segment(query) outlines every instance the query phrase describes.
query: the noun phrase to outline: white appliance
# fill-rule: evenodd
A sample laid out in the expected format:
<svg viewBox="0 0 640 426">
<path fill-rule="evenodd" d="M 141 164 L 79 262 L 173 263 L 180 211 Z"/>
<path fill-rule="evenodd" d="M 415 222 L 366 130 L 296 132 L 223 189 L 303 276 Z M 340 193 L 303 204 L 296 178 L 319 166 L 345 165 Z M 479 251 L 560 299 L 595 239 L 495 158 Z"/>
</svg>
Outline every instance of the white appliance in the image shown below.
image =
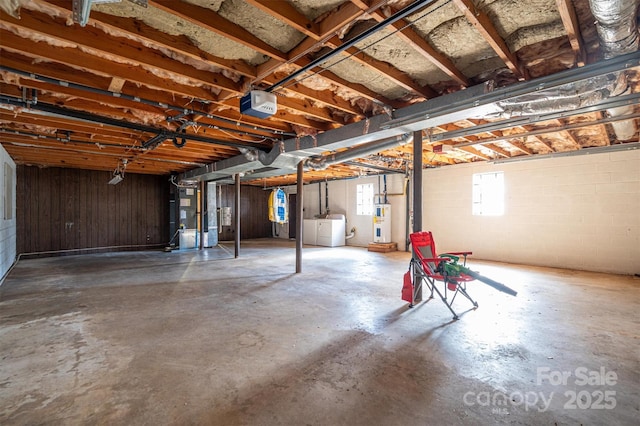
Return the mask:
<svg viewBox="0 0 640 426">
<path fill-rule="evenodd" d="M 317 245 L 317 231 L 318 225 L 316 219 L 304 219 L 303 224 L 303 244 L 312 245 Z"/>
<path fill-rule="evenodd" d="M 373 229 L 373 243 L 386 243 L 391 242 L 391 204 L 377 204 L 374 206 Z"/>
<path fill-rule="evenodd" d="M 330 247 L 345 246 L 345 231 L 346 223 L 344 215 L 338 214 L 333 214 L 324 219 L 305 219 L 303 223 L 303 243 L 306 244 Z"/>
</svg>

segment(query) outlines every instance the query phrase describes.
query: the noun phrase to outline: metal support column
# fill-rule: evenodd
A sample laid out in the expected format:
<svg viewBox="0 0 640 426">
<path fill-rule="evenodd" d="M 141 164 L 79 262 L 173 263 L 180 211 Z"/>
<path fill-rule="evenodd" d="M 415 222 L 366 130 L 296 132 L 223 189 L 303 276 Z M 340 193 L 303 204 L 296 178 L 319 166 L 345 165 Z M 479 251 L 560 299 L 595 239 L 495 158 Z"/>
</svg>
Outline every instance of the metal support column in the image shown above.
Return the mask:
<svg viewBox="0 0 640 426">
<path fill-rule="evenodd" d="M 411 195 L 410 191 L 412 187 L 411 187 L 409 178 L 410 174 L 406 174 L 406 180 L 405 199 L 406 209 L 405 207 L 406 212 L 405 223 L 405 252 L 410 252 L 410 240 L 409 236 L 411 232 Z"/>
<path fill-rule="evenodd" d="M 414 132 L 413 145 L 413 227 L 413 232 L 418 232 L 422 231 L 422 166 L 423 168 L 422 153 L 423 145 L 422 130 Z M 422 287 L 421 285 L 414 295 L 414 300 L 418 301 L 422 299 Z M 414 277 L 414 281 L 417 285 L 418 280 L 423 278 Z"/>
<path fill-rule="evenodd" d="M 423 165 L 422 158 L 422 150 L 423 146 L 422 131 L 414 131 L 413 146 L 413 195 L 413 232 L 417 232 L 422 231 L 422 169 Z"/>
<path fill-rule="evenodd" d="M 198 225 L 199 231 L 199 247 L 198 245 L 199 250 L 202 250 L 204 246 L 205 214 L 206 198 L 205 190 L 206 186 L 205 181 L 200 181 L 199 184 L 199 221 Z"/>
<path fill-rule="evenodd" d="M 297 166 L 297 184 L 296 207 L 296 224 L 295 222 L 296 230 L 296 273 L 302 273 L 302 255 L 303 233 L 303 174 L 304 166 L 303 161 L 300 161 Z"/>
<path fill-rule="evenodd" d="M 234 243 L 235 249 L 235 258 L 239 258 L 240 240 L 240 175 L 238 172 L 235 176 L 235 245 Z"/>
</svg>

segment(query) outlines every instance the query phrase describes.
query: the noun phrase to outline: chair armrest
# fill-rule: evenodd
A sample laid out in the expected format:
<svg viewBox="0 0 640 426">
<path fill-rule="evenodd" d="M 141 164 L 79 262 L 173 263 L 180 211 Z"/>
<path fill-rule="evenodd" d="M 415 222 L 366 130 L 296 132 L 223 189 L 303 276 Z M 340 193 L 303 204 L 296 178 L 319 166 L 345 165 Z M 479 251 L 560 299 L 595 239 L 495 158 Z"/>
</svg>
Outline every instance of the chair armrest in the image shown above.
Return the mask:
<svg viewBox="0 0 640 426">
<path fill-rule="evenodd" d="M 437 264 L 441 262 L 447 262 L 451 261 L 451 258 L 444 256 L 446 257 L 430 258 L 425 258 L 419 259 L 423 262 L 433 262 Z"/>
<path fill-rule="evenodd" d="M 464 255 L 462 256 L 472 255 L 472 253 L 471 251 L 467 251 L 465 252 L 448 252 L 442 255 L 450 254 L 455 255 Z"/>
</svg>

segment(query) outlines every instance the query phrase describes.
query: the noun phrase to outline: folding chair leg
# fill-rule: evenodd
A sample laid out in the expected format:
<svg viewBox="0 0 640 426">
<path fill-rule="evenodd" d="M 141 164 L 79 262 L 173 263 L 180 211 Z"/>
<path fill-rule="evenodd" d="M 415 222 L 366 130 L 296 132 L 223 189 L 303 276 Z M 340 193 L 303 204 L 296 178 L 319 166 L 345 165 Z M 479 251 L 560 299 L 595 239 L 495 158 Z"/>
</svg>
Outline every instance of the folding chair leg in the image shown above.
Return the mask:
<svg viewBox="0 0 640 426">
<path fill-rule="evenodd" d="M 470 301 L 471 301 L 475 309 L 476 308 L 478 307 L 478 303 L 470 297 L 465 288 L 464 287 L 459 285 L 458 287 L 458 291 Z"/>
<path fill-rule="evenodd" d="M 418 278 L 420 279 L 414 280 L 414 287 L 412 299 L 412 303 L 410 303 L 409 308 L 410 308 L 414 307 L 416 300 L 416 295 L 420 293 L 419 292 L 422 287 L 422 278 Z"/>
<path fill-rule="evenodd" d="M 445 294 L 444 295 L 439 291 L 434 282 L 431 287 L 433 293 L 433 289 L 438 294 L 443 302 L 447 307 L 453 315 L 453 320 L 458 320 L 459 318 L 457 314 L 452 308 L 451 304 L 453 303 L 453 298 L 451 302 L 448 301 L 446 295 L 446 281 L 445 284 L 445 291 L 444 289 Z M 455 299 L 455 294 L 454 297 Z"/>
</svg>

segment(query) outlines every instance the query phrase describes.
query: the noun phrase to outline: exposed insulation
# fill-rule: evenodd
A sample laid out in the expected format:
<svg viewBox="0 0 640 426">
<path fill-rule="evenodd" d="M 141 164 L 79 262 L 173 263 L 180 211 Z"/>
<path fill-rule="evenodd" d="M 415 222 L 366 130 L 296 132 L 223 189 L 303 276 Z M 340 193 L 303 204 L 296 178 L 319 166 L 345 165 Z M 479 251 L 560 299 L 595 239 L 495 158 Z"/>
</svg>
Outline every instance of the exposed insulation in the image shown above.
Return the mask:
<svg viewBox="0 0 640 426">
<path fill-rule="evenodd" d="M 554 133 L 544 134 L 544 140 L 550 142 L 555 152 L 560 152 L 573 151 L 578 147 L 574 141 L 568 139 L 560 134 Z"/>
<path fill-rule="evenodd" d="M 504 63 L 498 58 L 496 53 L 486 42 L 475 28 L 463 17 L 460 17 L 444 22 L 429 33 L 428 38 L 429 42 L 437 49 L 445 53 L 466 76 L 472 77 L 477 75 L 489 68 L 494 70 L 497 65 L 504 67 Z"/>
<path fill-rule="evenodd" d="M 405 43 L 392 31 L 388 29 L 384 29 L 360 43 L 356 44 L 357 48 L 362 50 L 366 54 L 374 58 L 391 64 L 395 67 L 411 76 L 414 80 L 422 85 L 433 84 L 449 79 L 440 69 Z"/>
<path fill-rule="evenodd" d="M 8 14 L 18 19 L 20 17 L 19 13 L 21 4 L 24 1 L 18 0 L 0 0 L 0 10 L 2 10 Z"/>
<path fill-rule="evenodd" d="M 73 23 L 69 13 L 45 2 L 41 2 L 26 0 L 21 0 L 22 7 L 32 10 L 44 13 L 52 17 L 57 18 L 61 18 L 65 20 L 67 25 L 73 25 Z"/>
<path fill-rule="evenodd" d="M 562 36 L 557 38 L 543 41 L 539 43 L 525 47 L 518 51 L 518 57 L 523 64 L 527 67 L 532 78 L 543 76 L 571 68 L 575 65 L 576 59 L 573 51 L 566 36 Z"/>
<path fill-rule="evenodd" d="M 223 123 L 245 129 L 255 125 L 261 135 L 271 128 L 301 136 L 310 135 L 378 114 L 391 114 L 391 107 L 381 105 L 386 97 L 398 109 L 423 98 L 373 67 L 341 54 L 322 65 L 331 72 L 318 74 L 306 73 L 277 91 L 283 113 L 263 121 L 239 112 L 237 91 L 214 89 L 205 72 L 213 78 L 222 74 L 242 87 L 266 88 L 331 49 L 322 41 L 306 40 L 307 51 L 279 67 L 274 60 L 240 43 L 154 7 L 143 8 L 129 1 L 107 4 L 94 4 L 86 31 L 92 37 L 116 38 L 147 55 L 174 63 L 166 68 L 187 71 L 183 73 L 158 69 L 120 55 L 118 49 L 105 53 L 64 41 L 65 34 L 83 30 L 71 20 L 70 3 L 18 0 L 0 0 L 0 9 L 14 15 L 21 11 L 22 22 L 42 20 L 42 29 L 22 30 L 20 22 L 1 22 L 0 27 L 33 41 L 43 49 L 73 49 L 88 58 L 86 70 L 79 62 L 61 64 L 42 59 L 51 57 L 34 51 L 17 55 L 18 47 L 2 46 L 8 62 L 33 61 L 44 75 L 70 72 L 67 80 L 133 95 L 155 96 L 153 91 L 135 89 L 145 86 L 147 76 L 156 75 L 154 90 L 164 90 L 163 103 L 173 95 L 173 103 L 217 115 L 218 119 L 185 113 L 188 120 L 201 120 L 202 126 L 192 127 L 195 131 Z M 426 165 L 436 166 L 528 155 L 526 151 L 543 154 L 607 145 L 616 139 L 609 124 L 587 125 L 607 113 L 594 113 L 520 127 L 494 130 L 426 145 L 423 157 Z M 532 78 L 552 74 L 576 66 L 576 58 L 554 0 L 472 0 L 488 16 L 497 31 Z M 500 88 L 518 80 L 492 47 L 452 0 L 436 0 L 424 9 L 405 18 L 411 29 L 445 57 L 473 84 L 491 80 Z M 354 46 L 402 77 L 442 94 L 461 90 L 461 84 L 417 52 L 391 26 Z M 305 36 L 282 20 L 243 0 L 181 0 L 207 9 L 237 25 L 280 52 L 289 52 L 305 40 Z M 327 41 L 338 34 L 344 42 L 377 22 L 372 16 L 358 12 L 356 5 L 379 6 L 381 14 L 387 17 L 411 4 L 416 0 L 390 0 L 349 2 L 345 0 L 284 0 L 320 28 L 325 17 L 344 19 L 346 10 L 354 13 L 349 23 L 322 38 Z M 82 90 L 73 90 L 74 97 L 57 89 L 55 83 L 38 81 L 40 101 L 160 128 L 174 128 L 179 122 L 169 123 L 161 109 L 116 106 L 101 94 L 82 95 Z M 159 161 L 146 161 L 145 170 L 156 173 L 175 171 L 174 158 L 187 159 L 192 166 L 238 155 L 238 149 L 193 142 L 180 151 L 167 140 L 151 156 Z M 600 59 L 599 42 L 587 0 L 569 1 L 575 8 L 588 55 L 587 63 Z M 401 169 L 412 167 L 411 144 L 363 159 L 370 165 Z M 343 165 L 305 174 L 305 181 L 377 173 L 373 168 Z M 18 98 L 28 80 L 2 71 L 0 78 L 10 95 Z M 272 145 L 271 138 L 260 141 L 250 136 L 230 135 L 227 131 L 210 129 L 205 136 L 232 141 L 249 140 L 264 147 Z M 216 102 L 195 102 L 174 93 L 181 86 L 201 87 L 193 93 L 209 91 Z M 436 134 L 498 120 L 479 118 L 444 124 L 438 129 L 430 129 Z M 0 125 L 8 130 L 15 126 L 10 117 L 25 119 L 22 107 L 4 106 Z M 89 55 L 128 68 L 131 74 L 91 68 Z M 105 14 L 130 19 L 131 32 L 98 22 Z M 82 135 L 96 141 L 121 140 L 97 125 L 92 135 Z M 126 138 L 140 143 L 151 138 L 149 133 L 126 130 Z M 166 33 L 175 47 L 167 48 L 162 41 L 153 42 L 152 31 Z M 627 70 L 632 93 L 638 93 L 639 78 L 636 70 Z M 430 151 L 437 144 L 464 145 L 443 154 Z M 21 128 L 37 133 L 54 132 L 54 127 L 34 126 Z M 260 183 L 296 182 L 293 177 L 260 179 Z M 357 112 L 353 115 L 331 101 L 349 102 Z M 311 117 L 308 106 L 322 110 L 326 118 Z M 526 137 L 528 131 L 549 128 L 549 133 Z M 559 128 L 585 122 L 586 127 L 572 129 Z M 215 64 L 216 57 L 230 60 L 232 64 Z M 277 11 L 283 2 L 266 2 Z M 333 73 L 350 85 L 331 80 Z M 44 23 L 41 13 L 56 18 Z M 254 73 L 262 78 L 270 73 L 268 80 L 253 79 Z M 504 141 L 490 140 L 501 136 L 512 138 Z M 180 46 L 189 47 L 188 52 L 179 53 Z M 269 71 L 259 66 L 269 61 Z M 30 163 L 31 159 L 22 156 L 20 161 Z M 122 84 L 108 85 L 114 78 Z M 230 69 L 237 65 L 242 74 Z M 484 144 L 472 144 L 485 139 Z"/>
<path fill-rule="evenodd" d="M 58 39 L 35 33 L 16 27 L 3 21 L 0 21 L 0 28 L 8 31 L 20 37 L 31 40 L 35 42 L 47 44 L 47 45 L 56 47 L 65 48 L 77 48 L 77 44 Z"/>
<path fill-rule="evenodd" d="M 518 51 L 524 47 L 537 44 L 545 41 L 559 37 L 566 37 L 566 34 L 564 26 L 561 20 L 559 20 L 547 24 L 543 24 L 536 26 L 521 27 L 510 34 L 505 40 L 511 52 Z"/>
<path fill-rule="evenodd" d="M 344 56 L 336 58 L 333 58 L 324 64 L 322 68 L 328 68 L 340 77 L 352 82 L 361 84 L 382 95 L 390 99 L 396 99 L 400 98 L 406 94 L 406 90 L 398 86 L 379 73 L 364 65 L 357 63 L 350 59 L 343 60 Z"/>
<path fill-rule="evenodd" d="M 419 12 L 408 16 L 406 21 L 413 23 L 413 28 L 420 34 L 425 37 L 438 27 L 444 23 L 464 16 L 463 14 L 457 6 L 451 0 L 438 0 L 431 5 Z M 411 3 L 406 1 L 403 3 Z"/>
<path fill-rule="evenodd" d="M 301 33 L 270 15 L 240 0 L 225 0 L 218 11 L 221 16 L 238 25 L 273 47 L 283 52 L 289 51 L 306 37 Z"/>
<path fill-rule="evenodd" d="M 524 22 L 527 28 L 534 28 L 537 26 L 542 26 L 539 32 L 544 32 L 544 26 L 560 20 L 560 16 L 558 10 L 555 0 L 480 0 L 476 2 L 479 9 L 483 10 L 491 19 L 499 34 L 506 39 L 515 32 L 523 27 Z M 531 44 L 523 40 L 524 45 Z"/>
<path fill-rule="evenodd" d="M 117 37 L 125 38 L 141 44 L 148 48 L 156 50 L 168 57 L 175 60 L 194 67 L 195 68 L 201 70 L 219 73 L 223 71 L 220 67 L 214 65 L 208 61 L 198 60 L 186 55 L 149 42 L 145 39 L 141 37 L 136 37 L 127 32 L 117 30 L 109 26 L 100 24 L 98 21 L 94 26 L 107 34 Z M 224 74 L 235 81 L 240 80 L 240 75 L 226 70 L 225 69 Z"/>
<path fill-rule="evenodd" d="M 46 134 L 48 135 L 55 134 L 58 130 L 50 127 L 33 124 L 17 124 L 12 122 L 8 122 L 0 119 L 0 124 L 7 125 L 12 128 L 16 130 L 20 130 L 42 134 Z"/>
<path fill-rule="evenodd" d="M 94 5 L 95 10 L 122 17 L 136 18 L 155 28 L 172 35 L 178 36 L 183 35 L 192 40 L 197 47 L 216 56 L 227 59 L 240 59 L 252 64 L 260 64 L 267 59 L 264 55 L 233 41 L 194 25 L 183 19 L 167 13 L 151 6 L 145 8 L 126 1 L 115 4 L 102 4 Z M 207 1 L 203 3 L 217 5 L 223 2 Z M 215 11 L 215 7 L 210 7 Z"/>
<path fill-rule="evenodd" d="M 14 85 L 18 86 L 20 85 L 21 77 L 13 73 L 12 73 L 5 71 L 0 71 L 0 81 L 9 85 Z"/>
</svg>

